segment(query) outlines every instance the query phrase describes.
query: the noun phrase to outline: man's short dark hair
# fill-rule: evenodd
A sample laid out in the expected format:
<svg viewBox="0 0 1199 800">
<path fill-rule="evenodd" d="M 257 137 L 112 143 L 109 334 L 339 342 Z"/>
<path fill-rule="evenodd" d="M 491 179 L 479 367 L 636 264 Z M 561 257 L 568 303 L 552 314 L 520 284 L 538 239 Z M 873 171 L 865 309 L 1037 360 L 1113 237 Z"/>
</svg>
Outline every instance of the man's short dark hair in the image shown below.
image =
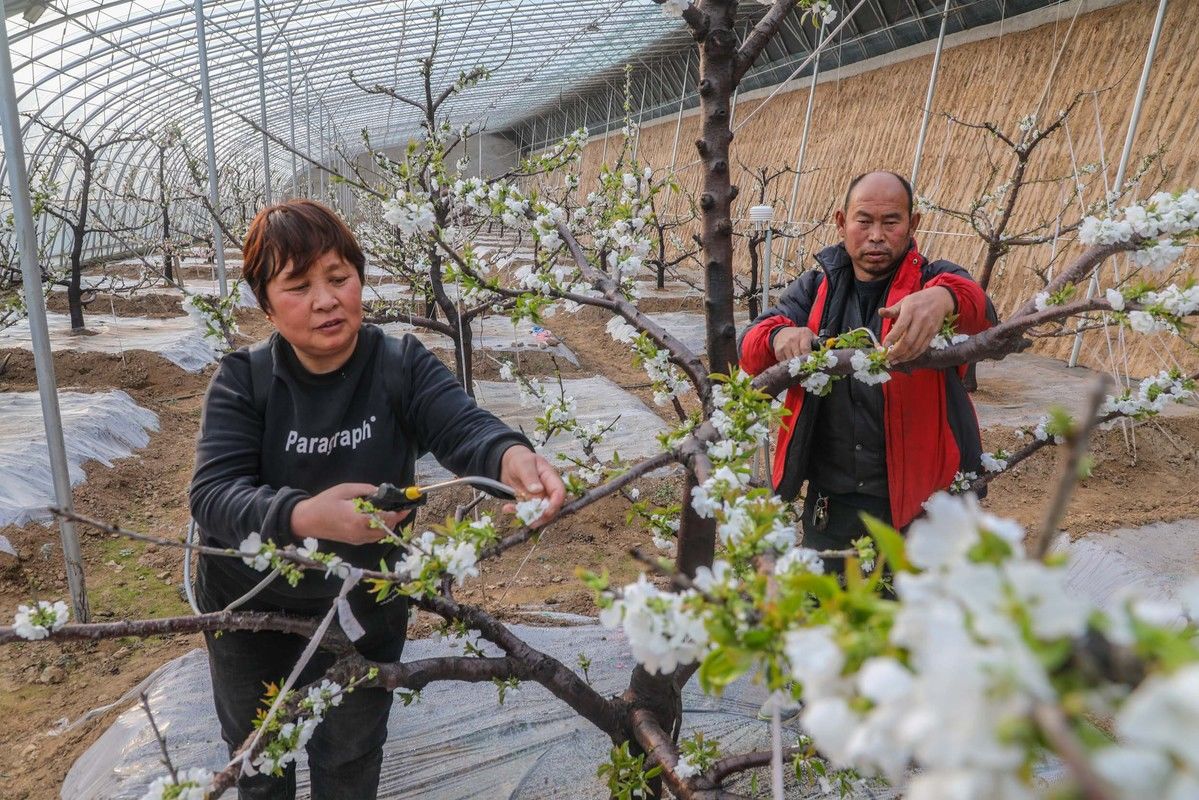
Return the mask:
<svg viewBox="0 0 1199 800">
<path fill-rule="evenodd" d="M 295 276 L 303 275 L 317 260 L 330 251 L 336 252 L 357 270 L 360 281 L 364 281 L 365 256 L 353 233 L 337 214 L 325 205 L 306 199 L 293 199 L 269 206 L 259 211 L 250 224 L 243 249 L 243 264 L 242 275 L 249 285 L 262 309 L 269 310 L 266 294 L 266 285 L 291 262 Z"/>
<path fill-rule="evenodd" d="M 876 170 L 863 173 L 852 179 L 847 190 L 844 201 L 843 210 L 847 212 L 850 199 L 853 191 L 862 180 L 869 175 L 879 173 L 889 174 L 898 180 L 907 195 L 909 217 L 913 213 L 914 207 L 914 200 L 913 191 L 910 182 L 902 176 L 894 172 L 887 170 Z"/>
</svg>

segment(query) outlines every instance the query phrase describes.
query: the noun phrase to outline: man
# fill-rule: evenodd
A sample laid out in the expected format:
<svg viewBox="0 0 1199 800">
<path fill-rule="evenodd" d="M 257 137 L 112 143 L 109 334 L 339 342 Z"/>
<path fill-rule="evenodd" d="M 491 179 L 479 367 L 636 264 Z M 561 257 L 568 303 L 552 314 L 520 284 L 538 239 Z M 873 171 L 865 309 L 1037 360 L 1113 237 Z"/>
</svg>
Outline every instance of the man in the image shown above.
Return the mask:
<svg viewBox="0 0 1199 800">
<path fill-rule="evenodd" d="M 919 369 L 908 374 L 893 372 L 888 382 L 870 386 L 851 378 L 835 381 L 827 397 L 808 396 L 800 386 L 789 388 L 785 403 L 790 414 L 782 423 L 772 470 L 777 493 L 786 500 L 794 500 L 806 479 L 808 485 L 803 514 L 804 545 L 818 549 L 842 549 L 866 532 L 859 515 L 863 511 L 903 529 L 921 512 L 922 503 L 937 491 L 949 487 L 958 471 L 978 471 L 982 452 L 976 415 L 961 382 L 960 369 Z M 912 189 L 905 179 L 891 172 L 871 172 L 854 179 L 834 220 L 843 243 L 823 249 L 816 257 L 819 268 L 802 274 L 781 294 L 776 305 L 759 316 L 741 337 L 741 366 L 754 375 L 781 361 L 808 354 L 829 337 L 867 326 L 888 350 L 888 363 L 897 366 L 924 354 L 947 316 L 957 314 L 957 332 L 975 335 L 990 326 L 989 300 L 964 268 L 946 261 L 929 262 L 919 253 L 912 235 L 921 218 L 912 209 Z"/>
</svg>

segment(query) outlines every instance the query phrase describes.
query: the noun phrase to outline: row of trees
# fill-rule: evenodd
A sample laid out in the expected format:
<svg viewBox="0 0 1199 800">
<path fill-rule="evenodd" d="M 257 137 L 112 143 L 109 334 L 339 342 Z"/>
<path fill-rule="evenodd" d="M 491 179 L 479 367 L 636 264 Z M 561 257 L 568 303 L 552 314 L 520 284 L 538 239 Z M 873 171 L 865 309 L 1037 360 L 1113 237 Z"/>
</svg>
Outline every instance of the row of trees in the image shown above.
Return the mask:
<svg viewBox="0 0 1199 800">
<path fill-rule="evenodd" d="M 397 158 L 368 148 L 370 163 L 341 176 L 358 191 L 356 225 L 376 261 L 413 287 L 417 307 L 382 309 L 377 313 L 432 328 L 454 339 L 459 377 L 471 386 L 470 320 L 487 312 L 537 320 L 552 307 L 594 307 L 611 316 L 607 331 L 645 371 L 657 398 L 681 417 L 656 456 L 634 464 L 595 457 L 567 471 L 569 516 L 605 497 L 620 495 L 671 557 L 636 553 L 648 572 L 629 586 L 611 585 L 606 574 L 587 574 L 603 624 L 623 630 L 638 662 L 622 695 L 604 698 L 573 668 L 531 648 L 492 614 L 454 598 L 454 586 L 477 575 L 479 565 L 539 535 L 525 525 L 508 530 L 488 516 L 388 532 L 409 554 L 394 572 L 366 571 L 381 599 L 398 594 L 442 619 L 445 633 L 494 643 L 504 655 L 447 657 L 392 664 L 367 664 L 335 626 L 319 642 L 338 659 L 319 685 L 285 688 L 243 757 L 217 769 L 169 770 L 149 796 L 177 796 L 185 785 L 214 797 L 233 786 L 247 759 L 266 770 L 287 762 L 339 693 L 368 684 L 413 694 L 435 680 L 541 685 L 610 737 L 614 747 L 598 770 L 614 796 L 734 797 L 725 782 L 738 773 L 769 766 L 777 797 L 784 763 L 805 780 L 832 774 L 848 790 L 867 777 L 889 781 L 912 797 L 1029 797 L 1037 792 L 1032 766 L 1050 752 L 1066 762 L 1073 793 L 1091 798 L 1192 796 L 1199 788 L 1194 688 L 1199 682 L 1198 589 L 1190 589 L 1177 609 L 1130 596 L 1114 610 L 1100 610 L 1067 589 L 1063 563 L 1046 558 L 1094 425 L 1141 421 L 1194 394 L 1196 377 L 1167 369 L 1139 383 L 1097 387 L 1087 416 L 1048 413 L 1031 442 L 1015 453 L 988 453 L 986 475 L 959 475 L 956 494 L 937 494 L 905 538 L 880 522 L 847 552 L 819 553 L 801 547 L 793 510 L 752 479 L 751 460 L 779 419 L 771 399 L 793 384 L 820 394 L 835 380 L 886 381 L 894 370 L 885 353 L 849 334 L 818 354 L 778 365 L 753 378 L 737 370 L 731 164 L 730 102 L 733 90 L 788 15 L 809 4 L 778 0 L 744 37 L 734 27 L 736 4 L 727 0 L 661 4 L 684 19 L 700 50 L 703 186 L 696 201 L 707 335 L 705 353 L 692 352 L 637 306 L 636 285 L 673 220 L 659 212 L 677 181 L 637 162 L 627 145 L 593 186 L 578 186 L 577 157 L 583 132 L 507 175 L 464 180 L 446 157 L 472 131 L 452 128 L 441 109 L 445 100 L 486 76 L 480 68 L 435 93 L 432 56 L 421 63 L 425 101 L 369 87 L 421 110 L 423 134 Z M 984 273 L 1013 248 L 1065 228 L 1082 248 L 1043 269 L 1044 285 L 987 332 L 965 338 L 948 321 L 933 348 L 903 369 L 956 367 L 1025 350 L 1035 338 L 1100 325 L 1184 335 L 1199 309 L 1199 287 L 1177 281 L 1170 267 L 1199 232 L 1199 192 L 1159 193 L 1119 211 L 1083 205 L 1081 188 L 1050 219 L 1016 225 L 1028 161 L 1069 110 L 1048 119 L 983 127 L 1009 148 L 1016 165 L 1011 177 L 967 211 L 959 211 L 990 245 Z M 802 699 L 803 738 L 761 752 L 729 753 L 709 738 L 680 739 L 681 687 L 696 674 L 704 691 L 717 693 L 735 679 L 752 675 L 781 698 Z M 172 619 L 69 625 L 64 607 L 44 602 L 24 607 L 0 640 L 89 638 L 206 630 L 273 629 L 314 636 L 318 623 L 233 611 Z M 1042 528 L 1029 532 L 983 511 L 970 492 L 1055 443 L 1071 450 Z M 205 551 L 288 572 L 314 568 L 346 581 L 358 580 L 330 553 L 249 541 L 237 552 Z M 545 406 L 539 432 L 570 431 L 592 445 L 605 431 L 574 421 L 570 399 L 522 376 Z M 637 497 L 637 480 L 669 463 L 681 467 L 677 501 L 660 507 Z M 472 246 L 473 233 L 488 228 L 528 237 L 532 256 L 515 263 Z M 1133 268 L 1099 297 L 1082 297 L 1080 289 L 1105 263 L 1127 257 Z M 823 558 L 836 556 L 848 562 L 846 581 L 824 573 Z M 110 531 L 138 536 L 101 521 L 84 520 Z M 1095 723 L 1111 719 L 1114 738 Z"/>
</svg>

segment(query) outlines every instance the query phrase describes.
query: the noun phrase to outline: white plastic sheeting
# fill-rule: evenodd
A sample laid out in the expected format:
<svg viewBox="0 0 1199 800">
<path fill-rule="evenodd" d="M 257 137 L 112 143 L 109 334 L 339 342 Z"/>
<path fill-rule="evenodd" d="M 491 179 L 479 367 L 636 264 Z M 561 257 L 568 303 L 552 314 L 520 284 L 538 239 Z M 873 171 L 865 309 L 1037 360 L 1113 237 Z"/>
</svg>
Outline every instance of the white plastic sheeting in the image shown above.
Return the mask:
<svg viewBox="0 0 1199 800">
<path fill-rule="evenodd" d="M 407 708 L 396 702 L 392 710 L 378 797 L 382 800 L 487 798 L 604 800 L 609 794 L 594 772 L 611 749 L 611 740 L 540 686 L 527 681 L 500 706 L 493 684 L 434 683 L 423 690 L 419 701 Z M 209 672 L 203 651 L 194 651 L 178 659 L 147 692 L 151 708 L 169 743 L 176 768 L 220 768 L 227 760 L 212 707 Z M 60 791 L 63 800 L 136 800 L 163 770 L 160 753 L 143 711 L 134 704 L 71 768 Z M 684 737 L 699 728 L 708 740 L 718 739 L 724 752 L 740 752 L 769 746 L 769 725 L 756 717 L 766 693 L 746 679 L 732 683 L 718 699 L 701 694 L 694 678 L 683 691 Z M 512 631 L 534 647 L 573 667 L 580 653 L 590 656 L 589 682 L 601 695 L 610 696 L 625 689 L 634 663 L 622 633 L 590 625 L 546 628 L 512 624 Z M 404 660 L 462 654 L 462 647 L 451 648 L 449 641 L 418 640 L 407 643 Z M 307 797 L 307 765 L 302 758 L 298 775 L 299 797 Z M 789 725 L 785 740 L 794 742 L 795 732 Z M 498 655 L 498 649 L 486 644 L 487 655 Z"/>
<path fill-rule="evenodd" d="M 496 352 L 544 352 L 560 357 L 577 366 L 577 358 L 572 351 L 546 331 L 549 336 L 539 336 L 535 325 L 525 322 L 515 325 L 506 317 L 485 317 L 472 324 L 474 348 Z M 382 325 L 383 330 L 390 335 L 399 336 L 409 333 L 416 335 L 429 349 L 453 349 L 453 341 L 439 333 L 399 322 Z"/>
<path fill-rule="evenodd" d="M 36 392 L 0 393 L 0 526 L 50 519 L 45 507 L 54 502 L 53 484 L 39 398 Z M 158 418 L 153 412 L 139 406 L 124 391 L 115 390 L 101 393 L 60 392 L 59 398 L 71 483 L 76 485 L 84 481 L 83 463 L 92 459 L 110 467 L 113 460 L 125 457 L 149 443 L 149 432 L 158 430 Z"/>
<path fill-rule="evenodd" d="M 656 454 L 661 450 L 656 437 L 667 428 L 662 419 L 636 397 L 605 377 L 562 380 L 564 392 L 576 400 L 576 417 L 584 425 L 614 423 L 611 431 L 596 448 L 597 455 L 606 460 L 616 451 L 624 460 L 637 461 Z M 475 386 L 477 402 L 513 428 L 530 433 L 534 428 L 534 419 L 545 411 L 538 402 L 523 400 L 516 382 L 476 381 Z M 566 434 L 557 434 L 538 450 L 555 464 L 562 464 L 559 454 L 582 458 L 582 448 L 573 437 Z M 423 481 L 442 480 L 452 476 L 431 457 L 427 455 L 417 462 L 417 476 Z M 546 380 L 552 398 L 556 397 L 556 383 Z"/>
<path fill-rule="evenodd" d="M 694 297 L 700 297 L 704 294 L 702 290 L 686 283 L 669 280 L 665 281 L 663 288 L 659 289 L 656 283 L 656 279 L 636 280 L 635 285 L 640 297 L 649 298 L 672 299 L 678 299 Z"/>
<path fill-rule="evenodd" d="M 87 333 L 72 333 L 68 315 L 49 313 L 47 319 L 52 351 L 72 350 L 97 353 L 118 354 L 132 350 L 144 350 L 157 353 L 186 371 L 197 372 L 217 359 L 217 353 L 210 342 L 205 339 L 203 327 L 191 316 L 160 319 L 89 314 L 85 318 Z M 0 349 L 18 347 L 31 350 L 30 330 L 27 319 L 23 320 L 0 332 Z"/>
<path fill-rule="evenodd" d="M 681 312 L 663 312 L 647 314 L 649 317 L 697 355 L 702 355 L 706 353 L 706 326 L 704 314 L 697 312 L 679 311 Z"/>
<path fill-rule="evenodd" d="M 1163 602 L 1177 601 L 1180 589 L 1188 582 L 1199 576 L 1199 519 L 1153 524 L 1134 529 L 1119 529 L 1108 532 L 1093 532 L 1073 541 L 1059 539 L 1052 549 L 1069 555 L 1069 580 L 1077 591 L 1103 608 L 1112 609 L 1133 591 L 1140 597 Z"/>
</svg>

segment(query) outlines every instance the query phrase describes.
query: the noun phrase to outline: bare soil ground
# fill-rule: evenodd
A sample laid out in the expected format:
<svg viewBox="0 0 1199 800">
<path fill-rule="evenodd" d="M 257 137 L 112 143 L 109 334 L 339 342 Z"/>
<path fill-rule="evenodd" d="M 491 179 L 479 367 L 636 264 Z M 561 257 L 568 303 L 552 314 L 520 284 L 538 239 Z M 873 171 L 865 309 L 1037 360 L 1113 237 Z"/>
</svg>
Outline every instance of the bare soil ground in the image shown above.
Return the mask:
<svg viewBox="0 0 1199 800">
<path fill-rule="evenodd" d="M 54 798 L 70 765 L 130 703 L 126 702 L 56 736 L 59 725 L 118 699 L 164 662 L 202 644 L 199 636 L 167 636 L 150 639 L 58 644 L 19 644 L 0 649 L 0 784 L 2 797 L 18 800 Z M 146 449 L 108 469 L 88 464 L 86 482 L 74 491 L 77 510 L 136 530 L 179 540 L 188 522 L 186 496 L 203 396 L 211 371 L 191 375 L 152 353 L 130 352 L 121 357 L 63 352 L 54 357 L 60 387 L 101 390 L 119 387 L 159 416 L 161 426 Z M 626 502 L 616 496 L 551 527 L 537 543 L 514 550 L 484 568 L 482 576 L 457 594 L 513 620 L 536 610 L 590 613 L 591 596 L 573 575 L 576 567 L 611 570 L 616 581 L 633 578 L 639 570 L 627 553 L 632 546 L 651 547 L 647 532 L 625 523 Z M 1099 434 L 1094 441 L 1095 472 L 1079 486 L 1064 521 L 1070 535 L 1198 516 L 1199 416 L 1153 422 L 1137 428 L 1134 460 L 1119 429 Z M 80 527 L 92 614 L 97 620 L 175 615 L 188 612 L 180 592 L 182 558 L 176 549 L 130 542 Z M 18 549 L 20 560 L 0 561 L 0 611 L 8 620 L 20 602 L 67 597 L 57 528 L 35 525 L 0 530 Z M 592 309 L 548 319 L 548 326 L 579 356 L 579 368 L 562 363 L 565 376 L 602 374 L 620 384 L 670 422 L 676 420 L 674 409 L 655 407 L 643 373 L 631 365 L 626 349 L 614 344 L 603 329 L 607 317 Z M 995 482 L 985 505 L 1030 527 L 1039 523 L 1055 484 L 1060 453 L 1041 454 Z M 0 392 L 36 390 L 31 354 L 15 349 L 0 380 Z M 641 484 L 642 495 L 665 505 L 677 499 L 677 478 L 649 478 Z M 238 314 L 246 340 L 263 337 L 271 328 L 256 309 Z M 987 446 L 1014 449 L 1010 429 L 987 431 Z M 450 513 L 457 497 L 438 498 L 424 513 L 433 520 Z M 696 309 L 694 300 L 654 300 L 654 311 Z M 523 357 L 526 368 L 547 374 L 553 365 L 543 356 Z M 484 357 L 477 360 L 476 377 L 494 379 L 495 363 Z M 432 625 L 424 615 L 415 615 L 412 635 L 426 635 Z M 130 303 L 145 314 L 147 299 Z"/>
</svg>

